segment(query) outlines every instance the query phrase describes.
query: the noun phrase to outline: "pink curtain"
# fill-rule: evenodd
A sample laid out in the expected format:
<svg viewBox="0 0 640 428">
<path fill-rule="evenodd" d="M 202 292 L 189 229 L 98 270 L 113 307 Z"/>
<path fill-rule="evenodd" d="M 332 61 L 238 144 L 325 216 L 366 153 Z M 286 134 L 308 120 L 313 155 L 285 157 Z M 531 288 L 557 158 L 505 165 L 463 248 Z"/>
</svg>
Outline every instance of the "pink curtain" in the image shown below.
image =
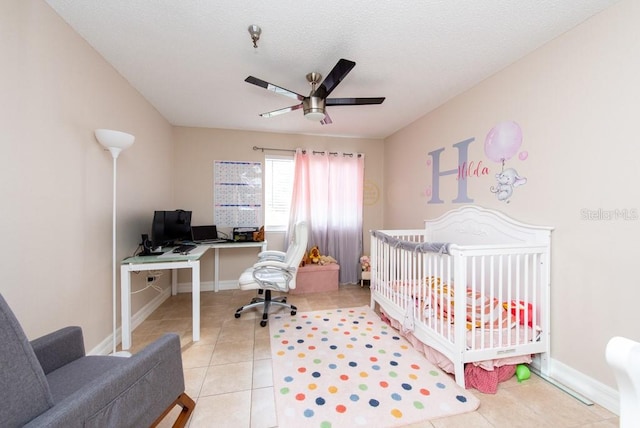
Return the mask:
<svg viewBox="0 0 640 428">
<path fill-rule="evenodd" d="M 359 259 L 362 253 L 362 226 L 364 163 L 364 155 L 321 152 L 306 152 L 297 148 L 295 156 L 294 181 L 289 230 L 291 233 L 294 224 L 305 219 L 309 225 L 309 247 L 318 246 L 322 254 L 334 257 L 340 265 L 340 283 L 358 283 L 360 270 Z"/>
</svg>

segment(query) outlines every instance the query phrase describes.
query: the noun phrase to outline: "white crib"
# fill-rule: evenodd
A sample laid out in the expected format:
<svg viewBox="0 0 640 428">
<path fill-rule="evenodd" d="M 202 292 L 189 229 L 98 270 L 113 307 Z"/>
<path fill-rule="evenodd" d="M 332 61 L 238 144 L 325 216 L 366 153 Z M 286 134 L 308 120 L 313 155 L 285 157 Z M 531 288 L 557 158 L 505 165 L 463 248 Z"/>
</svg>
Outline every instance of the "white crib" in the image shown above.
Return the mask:
<svg viewBox="0 0 640 428">
<path fill-rule="evenodd" d="M 445 359 L 449 364 L 435 363 L 455 375 L 456 382 L 464 388 L 464 368 L 467 363 L 496 366 L 531 361 L 531 356 L 535 354 L 532 364 L 544 374 L 548 373 L 548 358 L 550 339 L 550 237 L 552 228 L 529 225 L 515 221 L 498 212 L 473 206 L 465 206 L 425 223 L 425 230 L 384 230 L 371 232 L 371 306 L 374 310 L 377 303 L 381 312 L 392 320 L 404 334 L 411 336 Z"/>
</svg>

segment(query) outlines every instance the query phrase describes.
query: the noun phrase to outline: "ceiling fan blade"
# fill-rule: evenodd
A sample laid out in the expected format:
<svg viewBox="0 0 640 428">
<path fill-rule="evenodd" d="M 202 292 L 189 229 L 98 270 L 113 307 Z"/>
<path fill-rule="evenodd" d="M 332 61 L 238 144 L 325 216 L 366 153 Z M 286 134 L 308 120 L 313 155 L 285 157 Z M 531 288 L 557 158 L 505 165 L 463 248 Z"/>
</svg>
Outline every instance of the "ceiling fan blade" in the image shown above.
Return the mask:
<svg viewBox="0 0 640 428">
<path fill-rule="evenodd" d="M 333 123 L 327 111 L 325 109 L 325 118 L 319 122 L 323 125 L 333 124 L 331 123 Z"/>
<path fill-rule="evenodd" d="M 270 83 L 262 80 L 253 76 L 249 76 L 244 80 L 247 82 L 263 88 L 276 93 L 301 101 L 304 99 L 304 96 L 289 90 Z"/>
<path fill-rule="evenodd" d="M 358 105 L 381 104 L 385 99 L 385 97 L 372 97 L 370 98 L 338 98 L 326 99 L 326 104 L 324 104 L 328 106 L 347 105 Z"/>
<path fill-rule="evenodd" d="M 288 107 L 281 109 L 275 110 L 273 111 L 260 114 L 260 116 L 265 117 L 270 117 L 275 116 L 293 111 L 299 109 L 303 107 L 303 106 L 302 102 L 301 104 Z"/>
<path fill-rule="evenodd" d="M 326 98 L 353 68 L 356 64 L 355 62 L 341 58 L 314 93 L 313 96 L 322 98 Z"/>
</svg>

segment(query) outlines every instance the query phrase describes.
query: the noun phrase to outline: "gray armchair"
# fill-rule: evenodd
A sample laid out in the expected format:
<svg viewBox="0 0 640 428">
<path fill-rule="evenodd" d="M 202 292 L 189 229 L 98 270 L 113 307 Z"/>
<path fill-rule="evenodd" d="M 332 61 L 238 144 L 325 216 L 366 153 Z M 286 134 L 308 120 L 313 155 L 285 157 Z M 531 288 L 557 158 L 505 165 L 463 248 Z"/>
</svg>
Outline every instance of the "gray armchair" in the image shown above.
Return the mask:
<svg viewBox="0 0 640 428">
<path fill-rule="evenodd" d="M 140 427 L 155 426 L 177 405 L 183 408 L 173 426 L 180 427 L 186 424 L 195 406 L 194 402 L 185 392 L 179 337 L 174 334 L 167 334 L 131 357 L 104 356 L 86 356 L 81 327 L 67 327 L 30 342 L 4 299 L 0 294 L 0 420 L 3 427 Z"/>
</svg>

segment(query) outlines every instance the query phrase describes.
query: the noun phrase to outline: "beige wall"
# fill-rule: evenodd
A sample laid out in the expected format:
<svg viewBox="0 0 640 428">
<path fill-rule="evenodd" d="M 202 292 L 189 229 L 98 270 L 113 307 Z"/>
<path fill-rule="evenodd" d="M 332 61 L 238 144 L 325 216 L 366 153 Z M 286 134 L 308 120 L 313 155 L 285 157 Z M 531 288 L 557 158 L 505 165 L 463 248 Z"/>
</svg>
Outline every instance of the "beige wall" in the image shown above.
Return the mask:
<svg viewBox="0 0 640 428">
<path fill-rule="evenodd" d="M 385 228 L 421 227 L 423 219 L 437 216 L 454 207 L 457 185 L 453 176 L 441 179 L 440 194 L 443 204 L 428 204 L 425 194 L 433 183 L 428 152 L 444 147 L 441 171 L 457 167 L 457 152 L 452 145 L 468 138 L 476 138 L 469 148 L 469 160 L 482 161 L 490 170 L 490 175 L 467 178 L 468 194 L 478 205 L 496 209 L 522 221 L 555 227 L 552 237 L 552 356 L 554 360 L 598 381 L 613 386 L 613 376 L 605 361 L 604 352 L 607 342 L 612 336 L 621 335 L 640 340 L 637 303 L 640 299 L 640 288 L 635 270 L 638 254 L 636 241 L 640 238 L 640 192 L 635 188 L 640 179 L 638 164 L 640 153 L 637 129 L 640 93 L 640 38 L 637 33 L 640 22 L 640 2 L 625 0 L 571 31 L 388 138 L 385 147 Z M 506 164 L 528 178 L 526 185 L 516 188 L 510 203 L 499 202 L 490 189 L 501 166 L 487 159 L 484 153 L 485 138 L 491 127 L 504 120 L 515 120 L 522 127 L 524 139 L 520 151 L 528 151 L 527 160 L 511 159 Z M 588 220 L 583 217 L 583 209 L 594 210 L 636 210 L 635 220 Z"/>
<path fill-rule="evenodd" d="M 312 150 L 323 150 L 365 153 L 365 181 L 376 184 L 381 191 L 383 179 L 383 140 L 328 137 L 237 131 L 213 129 L 175 127 L 174 131 L 175 147 L 175 182 L 176 190 L 175 207 L 193 211 L 192 224 L 213 224 L 213 164 L 215 160 L 256 161 L 263 162 L 265 153 L 259 151 L 253 151 L 253 146 L 282 149 L 306 148 Z M 243 270 L 254 262 L 256 251 L 252 249 L 234 249 L 221 252 L 220 281 L 235 281 Z M 371 200 L 371 204 L 365 206 L 363 214 L 364 231 L 382 227 L 382 197 L 376 201 Z M 213 267 L 212 254 L 206 254 L 203 260 L 201 275 L 203 281 L 211 281 L 213 276 Z M 267 233 L 268 249 L 282 249 L 283 234 Z M 180 281 L 187 281 L 187 273 L 180 273 Z M 366 232 L 364 242 L 368 252 L 369 240 Z M 275 151 L 270 154 L 282 154 Z"/>
<path fill-rule="evenodd" d="M 93 132 L 95 128 L 111 128 L 135 134 L 136 142 L 118 158 L 118 259 L 134 252 L 142 230 L 147 229 L 153 207 L 173 199 L 173 182 L 169 176 L 173 161 L 171 126 L 101 57 L 41 0 L 3 0 L 0 4 L 0 55 L 3 59 L 0 69 L 0 141 L 3 147 L 0 161 L 1 237 L 0 254 L 3 276 L 0 291 L 16 313 L 30 339 L 65 325 L 80 325 L 84 328 L 86 348 L 90 350 L 111 335 L 111 266 L 112 158 L 95 140 Z M 134 311 L 154 296 L 152 290 L 134 297 Z M 142 284 L 135 278 L 134 287 Z"/>
</svg>

